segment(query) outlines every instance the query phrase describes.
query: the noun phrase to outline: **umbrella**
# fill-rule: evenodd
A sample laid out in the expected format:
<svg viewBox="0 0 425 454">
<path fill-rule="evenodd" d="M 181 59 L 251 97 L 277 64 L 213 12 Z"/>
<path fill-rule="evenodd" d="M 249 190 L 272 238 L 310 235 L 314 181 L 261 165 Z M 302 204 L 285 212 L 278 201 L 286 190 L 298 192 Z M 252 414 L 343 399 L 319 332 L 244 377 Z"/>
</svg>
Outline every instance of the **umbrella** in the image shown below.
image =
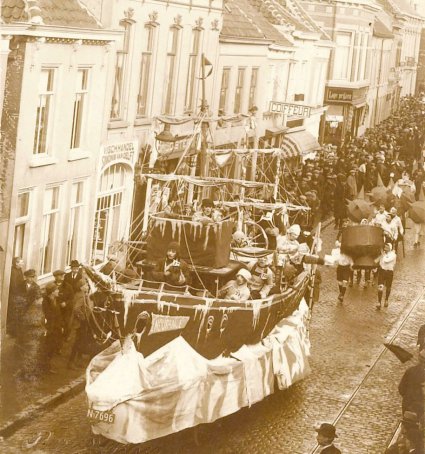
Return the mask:
<svg viewBox="0 0 425 454">
<path fill-rule="evenodd" d="M 347 214 L 350 219 L 354 222 L 360 223 L 362 219 L 369 218 L 372 213 L 372 204 L 362 199 L 356 199 L 349 202 L 347 206 Z"/>
<path fill-rule="evenodd" d="M 376 187 L 372 189 L 370 196 L 372 201 L 373 201 L 376 206 L 383 205 L 387 208 L 391 203 L 392 195 L 391 190 L 389 190 L 384 186 L 376 186 Z"/>
<path fill-rule="evenodd" d="M 425 202 L 423 201 L 417 201 L 412 204 L 409 209 L 409 216 L 412 220 L 414 222 L 418 224 L 422 224 L 425 223 Z"/>
<path fill-rule="evenodd" d="M 384 343 L 384 346 L 390 351 L 395 354 L 396 357 L 403 363 L 407 362 L 408 361 L 413 358 L 413 354 L 412 354 L 403 348 L 399 346 L 394 344 Z"/>
<path fill-rule="evenodd" d="M 402 192 L 402 193 L 399 200 L 400 202 L 400 206 L 403 212 L 407 211 L 411 205 L 415 202 L 415 198 L 414 193 L 409 190 L 406 190 Z"/>
</svg>

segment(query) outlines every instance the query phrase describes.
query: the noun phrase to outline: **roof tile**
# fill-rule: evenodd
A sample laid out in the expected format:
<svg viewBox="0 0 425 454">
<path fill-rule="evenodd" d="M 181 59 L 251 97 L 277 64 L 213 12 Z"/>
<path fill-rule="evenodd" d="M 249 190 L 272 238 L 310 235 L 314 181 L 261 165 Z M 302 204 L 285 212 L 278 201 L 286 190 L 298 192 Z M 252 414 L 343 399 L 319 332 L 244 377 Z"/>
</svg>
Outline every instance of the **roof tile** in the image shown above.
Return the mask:
<svg viewBox="0 0 425 454">
<path fill-rule="evenodd" d="M 40 9 L 44 24 L 51 25 L 67 26 L 85 28 L 99 28 L 99 25 L 94 17 L 76 0 L 38 0 L 38 6 Z M 11 22 L 19 20 L 28 21 L 28 16 L 25 8 L 26 4 L 26 0 L 2 0 L 1 16 L 5 22 Z"/>
<path fill-rule="evenodd" d="M 229 13 L 225 8 L 223 28 L 221 32 L 222 36 L 237 37 L 263 38 L 263 39 L 287 46 L 293 46 L 276 28 L 275 29 L 264 16 L 262 12 L 252 5 L 250 0 L 229 0 L 225 3 L 230 11 Z M 235 20 L 239 21 L 240 29 L 235 29 L 234 24 Z"/>
</svg>

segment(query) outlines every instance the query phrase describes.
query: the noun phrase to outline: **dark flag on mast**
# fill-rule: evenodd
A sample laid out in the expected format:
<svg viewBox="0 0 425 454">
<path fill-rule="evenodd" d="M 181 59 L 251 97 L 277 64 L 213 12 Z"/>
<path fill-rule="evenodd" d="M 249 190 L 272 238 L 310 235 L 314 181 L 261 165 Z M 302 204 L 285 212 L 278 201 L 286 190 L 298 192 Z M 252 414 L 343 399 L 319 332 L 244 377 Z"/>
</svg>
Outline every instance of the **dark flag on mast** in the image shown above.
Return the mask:
<svg viewBox="0 0 425 454">
<path fill-rule="evenodd" d="M 407 362 L 408 361 L 413 358 L 413 354 L 409 352 L 403 348 L 395 344 L 385 343 L 384 342 L 384 346 L 390 351 L 403 363 Z"/>
<path fill-rule="evenodd" d="M 209 68 L 209 70 L 207 74 L 205 76 L 203 73 L 202 79 L 206 79 L 207 78 L 211 75 L 213 70 L 213 66 L 211 62 L 204 56 L 204 53 L 202 56 L 202 64 L 204 68 L 210 67 Z"/>
</svg>

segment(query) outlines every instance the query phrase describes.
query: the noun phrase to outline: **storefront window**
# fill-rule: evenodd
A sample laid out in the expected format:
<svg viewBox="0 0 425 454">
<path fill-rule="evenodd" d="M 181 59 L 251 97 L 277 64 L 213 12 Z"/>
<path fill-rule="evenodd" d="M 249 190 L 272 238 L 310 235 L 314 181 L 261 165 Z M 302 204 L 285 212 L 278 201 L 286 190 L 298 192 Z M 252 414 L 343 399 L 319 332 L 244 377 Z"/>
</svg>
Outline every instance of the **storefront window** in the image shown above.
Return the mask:
<svg viewBox="0 0 425 454">
<path fill-rule="evenodd" d="M 109 248 L 114 242 L 122 239 L 124 232 L 125 223 L 122 214 L 127 202 L 126 197 L 126 182 L 127 178 L 130 174 L 128 166 L 121 164 L 115 164 L 105 170 L 102 175 L 100 183 L 95 219 L 92 254 L 94 262 L 104 261 L 107 257 Z"/>
</svg>

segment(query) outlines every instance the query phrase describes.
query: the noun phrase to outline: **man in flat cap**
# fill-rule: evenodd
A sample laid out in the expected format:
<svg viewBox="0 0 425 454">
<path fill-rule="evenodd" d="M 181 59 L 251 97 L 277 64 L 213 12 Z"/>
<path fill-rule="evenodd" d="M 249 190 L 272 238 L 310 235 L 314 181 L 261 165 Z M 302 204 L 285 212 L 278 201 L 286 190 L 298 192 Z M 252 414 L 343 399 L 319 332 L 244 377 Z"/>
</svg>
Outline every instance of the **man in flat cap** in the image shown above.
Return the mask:
<svg viewBox="0 0 425 454">
<path fill-rule="evenodd" d="M 27 308 L 35 303 L 41 302 L 42 297 L 39 285 L 36 282 L 36 273 L 34 269 L 29 269 L 24 272 L 24 276 L 26 292 Z"/>
<path fill-rule="evenodd" d="M 60 307 L 60 311 L 62 315 L 63 323 L 64 335 L 66 339 L 69 334 L 71 327 L 72 317 L 74 302 L 74 290 L 71 284 L 64 279 L 65 275 L 64 271 L 59 269 L 54 271 L 53 274 L 58 291 L 58 294 L 56 298 L 57 305 Z"/>
<path fill-rule="evenodd" d="M 337 438 L 336 430 L 335 426 L 329 423 L 322 423 L 319 427 L 315 428 L 317 435 L 317 441 L 321 448 L 320 454 L 341 454 L 341 452 L 333 443 L 334 439 Z"/>
</svg>

